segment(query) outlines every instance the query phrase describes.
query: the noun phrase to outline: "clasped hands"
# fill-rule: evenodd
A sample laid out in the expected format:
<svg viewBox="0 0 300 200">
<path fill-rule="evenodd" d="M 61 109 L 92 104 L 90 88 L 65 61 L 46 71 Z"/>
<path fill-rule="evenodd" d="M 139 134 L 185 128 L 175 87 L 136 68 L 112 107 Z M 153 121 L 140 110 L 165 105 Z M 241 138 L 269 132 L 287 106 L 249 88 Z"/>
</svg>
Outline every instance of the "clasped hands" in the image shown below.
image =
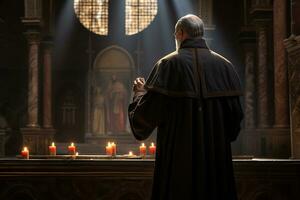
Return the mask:
<svg viewBox="0 0 300 200">
<path fill-rule="evenodd" d="M 137 96 L 142 95 L 146 93 L 146 91 L 144 87 L 145 83 L 145 79 L 141 77 L 139 77 L 135 79 L 133 84 L 133 88 L 134 96 Z"/>
</svg>

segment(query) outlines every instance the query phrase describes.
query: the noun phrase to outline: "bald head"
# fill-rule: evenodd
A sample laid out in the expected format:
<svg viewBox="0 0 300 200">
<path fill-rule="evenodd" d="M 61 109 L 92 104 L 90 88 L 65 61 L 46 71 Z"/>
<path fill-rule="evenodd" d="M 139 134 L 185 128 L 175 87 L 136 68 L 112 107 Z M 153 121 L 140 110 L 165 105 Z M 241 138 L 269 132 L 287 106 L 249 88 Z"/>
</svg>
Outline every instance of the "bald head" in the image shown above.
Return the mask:
<svg viewBox="0 0 300 200">
<path fill-rule="evenodd" d="M 188 15 L 181 17 L 176 24 L 175 29 L 176 31 L 181 30 L 183 30 L 190 38 L 203 37 L 204 33 L 204 24 L 202 20 L 197 16 L 196 15 L 188 14 Z"/>
</svg>

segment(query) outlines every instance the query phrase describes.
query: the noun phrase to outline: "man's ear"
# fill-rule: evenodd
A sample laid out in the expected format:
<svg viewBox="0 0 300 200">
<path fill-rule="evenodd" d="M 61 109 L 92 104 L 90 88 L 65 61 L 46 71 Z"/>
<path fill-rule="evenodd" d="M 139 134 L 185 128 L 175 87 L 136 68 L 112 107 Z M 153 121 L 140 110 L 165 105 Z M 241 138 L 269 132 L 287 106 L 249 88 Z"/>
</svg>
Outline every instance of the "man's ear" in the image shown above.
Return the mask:
<svg viewBox="0 0 300 200">
<path fill-rule="evenodd" d="M 185 31 L 181 29 L 179 33 L 180 34 L 180 38 L 181 42 L 185 40 L 188 36 Z"/>
</svg>

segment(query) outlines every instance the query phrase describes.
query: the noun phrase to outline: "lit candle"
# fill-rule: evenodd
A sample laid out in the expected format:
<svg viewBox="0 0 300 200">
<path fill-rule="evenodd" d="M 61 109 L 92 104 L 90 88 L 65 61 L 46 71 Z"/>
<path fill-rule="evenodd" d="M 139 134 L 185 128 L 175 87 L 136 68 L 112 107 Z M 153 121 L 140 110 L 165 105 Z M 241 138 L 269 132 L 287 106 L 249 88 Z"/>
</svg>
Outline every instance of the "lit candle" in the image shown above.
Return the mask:
<svg viewBox="0 0 300 200">
<path fill-rule="evenodd" d="M 146 147 L 144 143 L 141 143 L 143 144 L 139 147 L 140 153 L 140 155 L 144 157 L 145 155 L 146 157 Z"/>
<path fill-rule="evenodd" d="M 149 148 L 149 152 L 151 155 L 155 155 L 156 151 L 156 147 L 153 142 L 152 144 L 151 142 L 151 146 Z"/>
<path fill-rule="evenodd" d="M 75 143 L 71 143 L 71 144 L 72 145 L 68 146 L 69 154 L 74 155 L 75 155 L 76 151 L 76 146 L 73 144 Z"/>
<path fill-rule="evenodd" d="M 117 148 L 115 143 L 113 142 L 111 143 L 112 151 L 112 156 L 116 156 Z"/>
<path fill-rule="evenodd" d="M 54 142 L 53 141 L 51 146 L 49 146 L 49 151 L 50 155 L 55 156 L 56 154 L 56 147 Z"/>
<path fill-rule="evenodd" d="M 21 152 L 21 156 L 25 159 L 29 159 L 29 151 L 27 147 L 24 147 L 22 151 Z"/>
<path fill-rule="evenodd" d="M 134 156 L 133 152 L 131 151 L 130 150 L 128 156 L 130 157 Z"/>
<path fill-rule="evenodd" d="M 112 156 L 113 152 L 113 150 L 112 145 L 109 141 L 106 147 L 106 155 Z"/>
</svg>

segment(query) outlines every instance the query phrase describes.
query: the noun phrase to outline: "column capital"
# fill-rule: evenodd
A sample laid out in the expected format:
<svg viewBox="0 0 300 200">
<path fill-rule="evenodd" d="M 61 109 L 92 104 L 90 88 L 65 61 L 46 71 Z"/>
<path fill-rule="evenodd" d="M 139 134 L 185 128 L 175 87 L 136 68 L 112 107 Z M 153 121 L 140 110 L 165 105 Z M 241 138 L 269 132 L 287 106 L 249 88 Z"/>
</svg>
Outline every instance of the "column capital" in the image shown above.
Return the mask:
<svg viewBox="0 0 300 200">
<path fill-rule="evenodd" d="M 28 31 L 23 34 L 25 35 L 27 40 L 29 44 L 39 44 L 41 39 L 40 36 L 40 32 L 34 31 Z"/>
<path fill-rule="evenodd" d="M 252 48 L 256 43 L 256 31 L 255 27 L 251 26 L 245 26 L 241 28 L 239 35 L 239 41 L 243 46 L 244 48 L 249 49 L 247 48 Z"/>
<path fill-rule="evenodd" d="M 44 48 L 44 50 L 48 51 L 52 51 L 53 47 L 53 41 L 51 40 L 44 40 L 43 39 L 42 44 Z"/>
<path fill-rule="evenodd" d="M 267 23 L 271 21 L 272 20 L 273 10 L 273 1 L 271 0 L 252 0 L 251 3 L 251 5 L 249 11 L 251 19 L 254 24 L 261 23 Z"/>
<path fill-rule="evenodd" d="M 251 10 L 267 10 L 272 9 L 272 2 L 274 1 L 270 0 L 251 0 Z"/>
</svg>

